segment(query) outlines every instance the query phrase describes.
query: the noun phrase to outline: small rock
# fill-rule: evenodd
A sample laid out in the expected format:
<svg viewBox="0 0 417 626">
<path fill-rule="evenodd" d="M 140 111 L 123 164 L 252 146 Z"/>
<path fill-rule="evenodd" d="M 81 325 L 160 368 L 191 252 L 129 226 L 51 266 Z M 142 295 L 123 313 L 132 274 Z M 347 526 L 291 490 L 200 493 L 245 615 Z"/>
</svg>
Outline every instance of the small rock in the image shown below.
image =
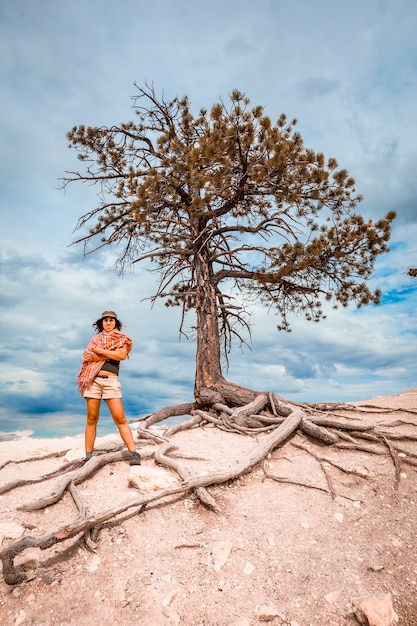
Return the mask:
<svg viewBox="0 0 417 626">
<path fill-rule="evenodd" d="M 101 560 L 99 556 L 95 554 L 87 568 L 89 572 L 93 572 L 97 570 L 101 563 Z"/>
<path fill-rule="evenodd" d="M 324 596 L 325 600 L 330 604 L 334 604 L 339 599 L 340 595 L 341 592 L 338 590 L 334 590 L 336 591 L 333 591 Z"/>
<path fill-rule="evenodd" d="M 34 593 L 30 593 L 24 598 L 25 602 L 30 603 L 35 601 L 36 599 L 36 597 Z"/>
<path fill-rule="evenodd" d="M 344 517 L 343 513 L 335 513 L 334 516 L 336 520 L 340 523 L 343 523 L 344 519 Z"/>
<path fill-rule="evenodd" d="M 166 595 L 162 601 L 162 606 L 165 607 L 169 606 L 173 601 L 176 597 L 178 593 L 178 589 L 173 589 Z"/>
<path fill-rule="evenodd" d="M 17 539 L 21 537 L 24 532 L 24 528 L 20 524 L 13 522 L 5 522 L 0 524 L 0 546 L 4 539 Z"/>
<path fill-rule="evenodd" d="M 14 626 L 20 626 L 25 621 L 26 617 L 26 613 L 24 610 L 20 610 L 14 622 Z"/>
<path fill-rule="evenodd" d="M 178 481 L 166 470 L 154 467 L 141 465 L 142 466 L 134 466 L 130 467 L 128 482 L 129 487 L 137 488 L 140 492 L 145 493 L 167 488 L 178 484 Z"/>
<path fill-rule="evenodd" d="M 259 608 L 258 613 L 258 617 L 259 621 L 272 621 L 274 618 L 279 616 L 279 613 L 275 606 L 268 605 L 263 605 Z"/>
<path fill-rule="evenodd" d="M 253 564 L 249 562 L 246 562 L 244 568 L 243 567 L 243 572 L 245 575 L 249 575 L 252 574 L 255 568 Z"/>
<path fill-rule="evenodd" d="M 393 626 L 398 623 L 398 615 L 395 613 L 392 602 L 392 597 L 389 593 L 381 597 L 373 597 L 371 596 L 351 599 L 355 609 L 355 618 L 364 626 Z"/>
<path fill-rule="evenodd" d="M 46 574 L 42 576 L 41 579 L 44 583 L 50 585 L 54 582 L 54 578 L 47 574 Z"/>
<path fill-rule="evenodd" d="M 230 557 L 231 551 L 233 546 L 232 542 L 228 541 L 218 541 L 213 544 L 211 552 L 212 556 L 214 570 L 219 571 L 223 567 Z"/>
</svg>

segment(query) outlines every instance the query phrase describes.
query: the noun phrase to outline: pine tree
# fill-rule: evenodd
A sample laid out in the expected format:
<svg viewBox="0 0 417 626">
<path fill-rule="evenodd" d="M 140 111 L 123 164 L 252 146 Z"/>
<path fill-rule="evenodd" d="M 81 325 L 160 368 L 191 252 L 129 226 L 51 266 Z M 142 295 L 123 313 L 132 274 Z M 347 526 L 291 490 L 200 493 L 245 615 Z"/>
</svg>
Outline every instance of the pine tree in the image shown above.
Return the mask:
<svg viewBox="0 0 417 626">
<path fill-rule="evenodd" d="M 98 206 L 79 218 L 78 229 L 90 224 L 90 230 L 78 239 L 90 251 L 112 243 L 122 245 L 117 268 L 122 271 L 126 264 L 149 262 L 158 274 L 158 287 L 152 299 L 163 298 L 167 306 L 182 306 L 184 320 L 190 311 L 195 312 L 196 357 L 195 400 L 201 404 L 222 399 L 236 404 L 248 402 L 252 396 L 223 378 L 221 356 L 227 357 L 234 339 L 245 343 L 250 337 L 249 319 L 246 313 L 247 304 L 256 300 L 273 309 L 279 317 L 278 330 L 290 330 L 290 315 L 300 314 L 317 323 L 325 316 L 322 303 L 326 301 L 346 307 L 350 303 L 360 306 L 380 302 L 380 292 L 370 290 L 366 284 L 378 255 L 387 252 L 394 212 L 375 222 L 365 220 L 355 209 L 362 199 L 356 192 L 354 179 L 334 160 L 305 147 L 295 123 L 282 114 L 274 125 L 261 106 L 251 107 L 249 99 L 237 89 L 231 93 L 229 107 L 221 102 L 193 117 L 188 98 L 158 99 L 153 88 L 136 86 L 138 94 L 132 99 L 137 121 L 109 127 L 76 126 L 68 134 L 69 145 L 77 150 L 84 171 L 67 172 L 63 185 L 73 181 L 87 181 L 98 185 Z"/>
</svg>

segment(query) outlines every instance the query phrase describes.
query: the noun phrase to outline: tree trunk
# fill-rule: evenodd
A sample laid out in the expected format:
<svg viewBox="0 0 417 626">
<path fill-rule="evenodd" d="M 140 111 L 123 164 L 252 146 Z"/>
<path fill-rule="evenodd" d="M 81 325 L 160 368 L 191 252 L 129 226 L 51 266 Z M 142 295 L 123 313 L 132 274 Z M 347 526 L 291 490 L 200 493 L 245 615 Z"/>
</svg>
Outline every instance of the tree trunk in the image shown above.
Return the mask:
<svg viewBox="0 0 417 626">
<path fill-rule="evenodd" d="M 195 394 L 196 401 L 199 401 L 199 391 L 205 387 L 210 388 L 223 379 L 221 367 L 221 359 L 219 325 L 217 306 L 216 287 L 213 280 L 213 273 L 208 251 L 203 244 L 196 253 L 195 258 L 196 286 L 196 318 L 197 328 L 196 357 Z"/>
<path fill-rule="evenodd" d="M 228 381 L 223 377 L 221 365 L 221 357 L 217 294 L 212 264 L 210 257 L 210 251 L 202 242 L 204 231 L 204 224 L 196 220 L 194 227 L 194 234 L 196 245 L 194 266 L 196 287 L 196 366 L 194 396 L 197 405 L 204 406 L 212 406 L 216 403 L 224 403 L 237 407 L 245 405 L 253 401 L 260 393 L 247 389 Z"/>
</svg>

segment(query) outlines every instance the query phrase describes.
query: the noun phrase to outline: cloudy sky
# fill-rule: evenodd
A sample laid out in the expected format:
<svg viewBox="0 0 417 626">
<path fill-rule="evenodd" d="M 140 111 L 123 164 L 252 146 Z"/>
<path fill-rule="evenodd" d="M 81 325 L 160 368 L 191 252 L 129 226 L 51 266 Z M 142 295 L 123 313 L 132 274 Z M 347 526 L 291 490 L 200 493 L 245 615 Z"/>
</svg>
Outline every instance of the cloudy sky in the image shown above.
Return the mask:
<svg viewBox="0 0 417 626">
<path fill-rule="evenodd" d="M 74 434 L 83 431 L 84 403 L 74 384 L 84 347 L 93 333 L 91 323 L 107 308 L 116 309 L 134 343 L 133 357 L 122 365 L 125 408 L 132 418 L 167 405 L 192 400 L 195 346 L 178 335 L 179 312 L 159 305 L 152 309 L 148 300 L 156 285 L 154 277 L 139 266 L 121 278 L 114 273 L 115 251 L 107 250 L 84 258 L 82 247 L 72 245 L 77 218 L 95 206 L 95 188 L 73 184 L 65 193 L 59 189 L 59 178 L 76 166 L 76 152 L 68 149 L 66 134 L 75 124 L 110 125 L 133 119 L 132 100 L 135 84 L 153 83 L 157 93 L 169 98 L 188 94 L 195 115 L 239 88 L 274 121 L 282 112 L 296 119 L 306 145 L 338 160 L 356 180 L 358 190 L 365 198 L 358 211 L 374 219 L 397 210 L 389 254 L 379 257 L 370 286 L 383 290 L 382 305 L 333 312 L 319 325 L 294 318 L 290 334 L 276 332 L 277 318 L 254 306 L 252 350 L 234 348 L 226 378 L 254 389 L 272 390 L 293 401 L 356 400 L 397 393 L 416 386 L 417 326 L 417 282 L 406 275 L 408 267 L 417 265 L 416 148 L 417 124 L 417 0 L 209 0 L 3 0 L 0 7 L 1 173 L 1 317 L 2 323 L 0 432 L 31 430 L 35 435 Z M 105 408 L 100 430 L 113 429 Z"/>
</svg>

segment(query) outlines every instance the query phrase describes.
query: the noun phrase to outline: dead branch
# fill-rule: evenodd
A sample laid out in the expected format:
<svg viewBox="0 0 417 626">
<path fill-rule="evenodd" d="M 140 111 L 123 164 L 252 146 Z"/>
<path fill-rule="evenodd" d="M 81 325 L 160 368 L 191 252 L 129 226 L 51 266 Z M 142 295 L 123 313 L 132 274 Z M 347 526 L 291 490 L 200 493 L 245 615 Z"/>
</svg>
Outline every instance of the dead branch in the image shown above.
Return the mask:
<svg viewBox="0 0 417 626">
<path fill-rule="evenodd" d="M 303 418 L 300 424 L 300 428 L 304 433 L 317 440 L 327 445 L 336 443 L 339 441 L 339 437 L 325 428 L 314 424 L 305 418 Z"/>
<path fill-rule="evenodd" d="M 414 442 L 417 441 L 417 436 L 415 435 L 411 435 L 400 433 L 390 433 L 382 431 L 377 431 L 383 436 L 385 436 L 391 439 L 391 440 L 410 441 Z"/>
<path fill-rule="evenodd" d="M 0 495 L 7 493 L 7 492 L 19 487 L 38 483 L 58 476 L 80 466 L 83 460 L 79 459 L 68 463 L 53 471 L 48 474 L 43 475 L 37 478 L 27 479 L 23 479 L 23 478 L 12 481 L 0 487 Z M 37 459 L 29 458 L 28 461 L 35 460 Z"/>
<path fill-rule="evenodd" d="M 373 429 L 373 426 L 359 422 L 355 420 L 339 419 L 334 419 L 326 417 L 319 416 L 309 415 L 308 420 L 313 423 L 319 426 L 323 426 L 329 428 L 334 428 L 342 430 L 368 431 Z"/>
<path fill-rule="evenodd" d="M 396 447 L 396 451 L 401 454 L 406 456 L 407 458 L 409 457 L 416 458 L 417 460 L 417 453 L 413 453 L 408 450 L 398 447 Z"/>
<path fill-rule="evenodd" d="M 397 489 L 400 481 L 400 474 L 401 470 L 399 461 L 395 449 L 388 440 L 385 436 L 380 437 L 387 447 L 394 465 L 395 471 L 395 475 L 394 488 Z"/>
<path fill-rule="evenodd" d="M 394 427 L 405 425 L 417 427 L 417 423 L 404 420 L 396 420 L 396 421 L 389 423 L 383 423 L 384 426 L 389 428 Z"/>
<path fill-rule="evenodd" d="M 143 439 L 152 441 L 154 443 L 165 443 L 169 440 L 164 436 L 160 435 L 150 431 L 146 428 L 142 427 L 141 425 L 137 426 L 137 434 L 139 439 Z"/>
<path fill-rule="evenodd" d="M 337 433 L 340 439 L 357 445 L 358 443 L 350 434 L 343 432 L 345 431 L 338 430 Z"/>
<path fill-rule="evenodd" d="M 365 477 L 363 472 L 355 470 L 351 468 L 346 468 L 333 460 L 326 457 L 320 456 L 315 453 L 316 458 L 323 462 L 333 466 L 338 469 L 347 474 L 351 474 L 356 475 L 362 478 Z M 295 447 L 303 450 L 311 454 L 311 450 L 302 444 L 294 442 L 291 442 L 291 445 Z"/>
<path fill-rule="evenodd" d="M 73 482 L 69 484 L 68 490 L 72 497 L 75 504 L 76 504 L 80 517 L 85 517 L 86 510 L 84 504 L 80 495 Z M 95 552 L 97 546 L 92 539 L 91 535 L 92 529 L 87 529 L 84 534 L 84 539 L 86 546 L 90 551 Z"/>
<path fill-rule="evenodd" d="M 253 413 L 257 413 L 264 408 L 268 401 L 268 394 L 259 394 L 254 400 L 244 405 L 233 410 L 231 417 L 231 421 L 240 426 L 246 426 L 246 418 Z"/>
<path fill-rule="evenodd" d="M 267 471 L 263 465 L 263 470 L 266 477 L 272 480 L 282 483 L 295 485 L 300 486 L 311 489 L 322 491 L 328 494 L 330 492 L 323 487 L 318 486 L 292 480 L 285 477 L 276 476 Z"/>
<path fill-rule="evenodd" d="M 64 450 L 55 452 L 44 455 L 17 460 L 11 459 L 6 461 L 0 465 L 0 470 L 1 470 L 8 465 L 12 463 L 15 464 L 20 464 L 35 461 L 42 460 L 46 460 L 52 458 L 59 458 L 66 455 L 69 450 Z"/>
<path fill-rule="evenodd" d="M 233 411 L 233 409 L 232 409 L 223 403 L 217 402 L 213 404 L 213 408 L 217 411 L 219 412 L 223 412 L 229 415 L 232 415 Z"/>
<path fill-rule="evenodd" d="M 162 409 L 146 417 L 143 423 L 146 428 L 158 422 L 160 422 L 171 417 L 175 417 L 190 414 L 191 415 L 193 410 L 197 409 L 198 405 L 195 403 L 186 403 L 178 405 L 165 407 Z"/>
<path fill-rule="evenodd" d="M 58 481 L 49 493 L 42 498 L 31 503 L 20 505 L 19 510 L 28 512 L 42 509 L 58 502 L 71 483 L 80 484 L 97 471 L 101 467 L 109 463 L 125 460 L 129 459 L 127 450 L 123 450 L 115 452 L 109 453 L 93 457 L 79 469 L 68 474 Z M 144 457 L 152 454 L 144 451 L 142 455 Z"/>
<path fill-rule="evenodd" d="M 272 392 L 268 392 L 268 395 L 269 403 L 271 407 L 272 411 L 275 416 L 278 415 L 277 410 Z"/>
<path fill-rule="evenodd" d="M 328 490 L 334 500 L 335 496 L 336 498 L 336 493 L 334 489 L 330 474 L 328 472 L 324 462 L 319 455 L 314 452 L 305 446 L 298 445 L 298 447 L 304 450 L 309 454 L 315 459 L 317 460 L 324 475 L 326 479 L 328 486 Z"/>
<path fill-rule="evenodd" d="M 194 414 L 192 418 L 183 422 L 174 425 L 168 428 L 165 432 L 165 437 L 169 438 L 174 435 L 178 432 L 190 429 L 201 423 L 203 419 L 201 415 Z"/>
<path fill-rule="evenodd" d="M 198 409 L 193 412 L 194 415 L 201 417 L 202 421 L 206 421 L 215 425 L 221 428 L 222 424 L 222 420 L 218 418 L 214 417 L 207 412 L 200 409 Z"/>
<path fill-rule="evenodd" d="M 334 444 L 334 448 L 345 450 L 354 450 L 371 454 L 379 455 L 383 456 L 387 454 L 386 450 L 376 449 L 369 446 L 362 445 L 358 444 L 342 443 L 338 443 Z"/>
<path fill-rule="evenodd" d="M 271 425 L 269 427 L 269 428 L 275 425 L 279 424 L 283 422 L 285 418 L 283 417 L 271 417 L 267 415 L 261 414 L 253 414 L 248 417 L 260 422 Z"/>
<path fill-rule="evenodd" d="M 376 409 L 376 412 L 388 413 L 392 413 L 396 412 L 416 414 L 417 416 L 417 410 L 401 408 L 401 407 L 392 408 L 384 407 L 380 407 L 375 405 L 369 404 L 361 404 L 355 408 L 361 411 L 363 408 L 365 411 L 371 409 Z M 350 411 L 350 406 L 349 409 Z"/>
<path fill-rule="evenodd" d="M 159 448 L 159 449 L 155 454 L 155 461 L 175 471 L 183 481 L 188 480 L 191 476 L 190 472 L 182 465 L 177 461 L 167 456 L 167 453 L 176 447 L 172 444 L 168 443 Z M 220 513 L 220 508 L 212 497 L 203 486 L 199 488 L 196 488 L 195 492 L 201 503 L 205 505 L 216 512 Z"/>
<path fill-rule="evenodd" d="M 405 455 L 402 460 L 406 463 L 412 465 L 417 465 L 411 457 L 417 457 L 417 454 L 408 451 L 393 445 L 388 438 L 393 439 L 392 435 L 388 435 L 387 433 L 382 433 L 377 431 L 373 434 L 351 431 L 357 437 L 377 443 L 383 442 L 387 447 L 393 459 L 394 465 L 399 464 L 397 454 L 401 453 Z M 398 437 L 395 439 L 403 439 L 408 440 L 407 436 L 402 437 Z M 400 476 L 400 471 L 396 469 L 396 475 Z"/>
<path fill-rule="evenodd" d="M 358 406 L 354 405 L 332 402 L 324 402 L 322 403 L 300 403 L 300 407 L 308 409 L 312 409 L 316 411 L 326 412 L 343 410 L 356 411 Z"/>
</svg>

